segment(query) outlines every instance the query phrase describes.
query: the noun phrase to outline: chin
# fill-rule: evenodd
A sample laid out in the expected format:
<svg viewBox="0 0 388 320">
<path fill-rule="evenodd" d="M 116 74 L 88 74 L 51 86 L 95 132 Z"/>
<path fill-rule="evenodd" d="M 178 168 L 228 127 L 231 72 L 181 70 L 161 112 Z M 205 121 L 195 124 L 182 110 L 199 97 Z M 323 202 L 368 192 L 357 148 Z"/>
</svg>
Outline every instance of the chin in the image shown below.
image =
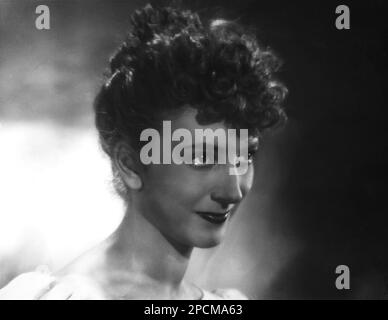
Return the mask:
<svg viewBox="0 0 388 320">
<path fill-rule="evenodd" d="M 219 245 L 222 241 L 223 240 L 223 236 L 218 235 L 208 236 L 210 235 L 204 236 L 202 235 L 201 237 L 197 237 L 194 241 L 192 241 L 193 246 L 199 248 L 211 248 Z"/>
<path fill-rule="evenodd" d="M 195 245 L 195 247 L 204 249 L 211 248 L 218 246 L 221 242 L 222 241 L 212 241 L 214 242 L 201 243 L 197 245 Z"/>
</svg>

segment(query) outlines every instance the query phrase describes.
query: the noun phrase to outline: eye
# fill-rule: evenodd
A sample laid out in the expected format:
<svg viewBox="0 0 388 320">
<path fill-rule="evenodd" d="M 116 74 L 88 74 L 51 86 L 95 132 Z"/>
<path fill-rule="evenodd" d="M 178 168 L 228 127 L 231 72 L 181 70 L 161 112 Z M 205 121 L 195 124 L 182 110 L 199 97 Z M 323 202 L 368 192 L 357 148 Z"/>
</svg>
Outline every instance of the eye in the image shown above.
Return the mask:
<svg viewBox="0 0 388 320">
<path fill-rule="evenodd" d="M 217 164 L 218 162 L 218 157 L 217 152 L 214 152 L 214 148 L 207 148 L 204 144 L 203 149 L 199 153 L 203 153 L 198 155 L 198 151 L 197 150 L 197 155 L 195 149 L 192 150 L 192 161 L 191 166 L 195 168 L 202 168 L 206 169 L 207 168 L 211 168 Z"/>
<path fill-rule="evenodd" d="M 254 158 L 256 151 L 257 150 L 253 150 L 248 152 L 248 158 L 246 159 L 242 157 L 239 158 L 239 161 L 246 161 L 248 164 L 249 165 L 253 164 Z"/>
<path fill-rule="evenodd" d="M 213 166 L 215 164 L 214 161 L 210 161 L 210 158 L 206 157 L 206 154 L 204 154 L 204 155 L 196 157 L 195 156 L 192 162 L 192 166 L 194 167 L 201 168 L 209 168 Z"/>
<path fill-rule="evenodd" d="M 256 151 L 252 151 L 248 152 L 248 163 L 250 166 L 253 162 Z"/>
</svg>

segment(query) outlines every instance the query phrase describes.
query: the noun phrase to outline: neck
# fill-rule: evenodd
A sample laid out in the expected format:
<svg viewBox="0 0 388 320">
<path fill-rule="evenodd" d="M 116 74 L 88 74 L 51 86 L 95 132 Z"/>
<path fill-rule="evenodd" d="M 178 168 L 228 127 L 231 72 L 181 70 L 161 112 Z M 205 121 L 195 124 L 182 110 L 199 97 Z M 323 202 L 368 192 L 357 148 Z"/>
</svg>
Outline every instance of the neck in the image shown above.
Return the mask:
<svg viewBox="0 0 388 320">
<path fill-rule="evenodd" d="M 108 254 L 112 256 L 114 261 L 118 261 L 120 268 L 124 268 L 128 272 L 135 274 L 141 279 L 147 279 L 146 283 L 150 283 L 153 286 L 158 286 L 164 290 L 169 292 L 178 291 L 181 286 L 189 261 L 193 248 L 180 245 L 165 236 L 150 222 L 145 218 L 143 214 L 133 205 L 127 208 L 125 216 L 122 223 L 112 237 L 112 243 Z"/>
</svg>

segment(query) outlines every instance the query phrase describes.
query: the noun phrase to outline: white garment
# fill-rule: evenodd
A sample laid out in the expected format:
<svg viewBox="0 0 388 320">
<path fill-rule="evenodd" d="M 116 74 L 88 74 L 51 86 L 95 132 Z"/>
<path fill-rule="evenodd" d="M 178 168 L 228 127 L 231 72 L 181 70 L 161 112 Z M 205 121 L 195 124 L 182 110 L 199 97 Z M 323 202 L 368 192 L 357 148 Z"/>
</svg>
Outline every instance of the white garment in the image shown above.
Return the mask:
<svg viewBox="0 0 388 320">
<path fill-rule="evenodd" d="M 248 297 L 238 290 L 233 288 L 227 288 L 223 289 L 215 289 L 210 291 L 202 289 L 201 288 L 202 293 L 202 297 L 201 300 L 249 300 Z"/>
</svg>

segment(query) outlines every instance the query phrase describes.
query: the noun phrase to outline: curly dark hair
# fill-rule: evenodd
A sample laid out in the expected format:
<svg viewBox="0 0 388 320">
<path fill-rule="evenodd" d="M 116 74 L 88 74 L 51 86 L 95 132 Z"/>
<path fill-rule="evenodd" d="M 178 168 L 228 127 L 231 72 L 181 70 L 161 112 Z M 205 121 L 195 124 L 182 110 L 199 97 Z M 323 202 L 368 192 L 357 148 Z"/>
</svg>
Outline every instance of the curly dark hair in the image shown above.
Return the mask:
<svg viewBox="0 0 388 320">
<path fill-rule="evenodd" d="M 163 115 L 188 105 L 197 109 L 197 120 L 201 125 L 221 121 L 236 128 L 247 128 L 250 135 L 259 135 L 264 130 L 272 127 L 286 117 L 282 107 L 287 91 L 286 87 L 274 79 L 274 73 L 280 68 L 280 62 L 270 49 L 261 47 L 253 33 L 234 22 L 222 20 L 212 20 L 207 27 L 201 21 L 197 14 L 190 11 L 167 7 L 158 8 L 148 5 L 131 15 L 131 28 L 127 38 L 110 60 L 110 70 L 94 104 L 96 123 L 103 149 L 110 157 L 116 143 L 121 139 L 127 139 L 137 150 L 140 146 L 140 134 L 143 129 L 151 127 L 157 128 Z"/>
</svg>

